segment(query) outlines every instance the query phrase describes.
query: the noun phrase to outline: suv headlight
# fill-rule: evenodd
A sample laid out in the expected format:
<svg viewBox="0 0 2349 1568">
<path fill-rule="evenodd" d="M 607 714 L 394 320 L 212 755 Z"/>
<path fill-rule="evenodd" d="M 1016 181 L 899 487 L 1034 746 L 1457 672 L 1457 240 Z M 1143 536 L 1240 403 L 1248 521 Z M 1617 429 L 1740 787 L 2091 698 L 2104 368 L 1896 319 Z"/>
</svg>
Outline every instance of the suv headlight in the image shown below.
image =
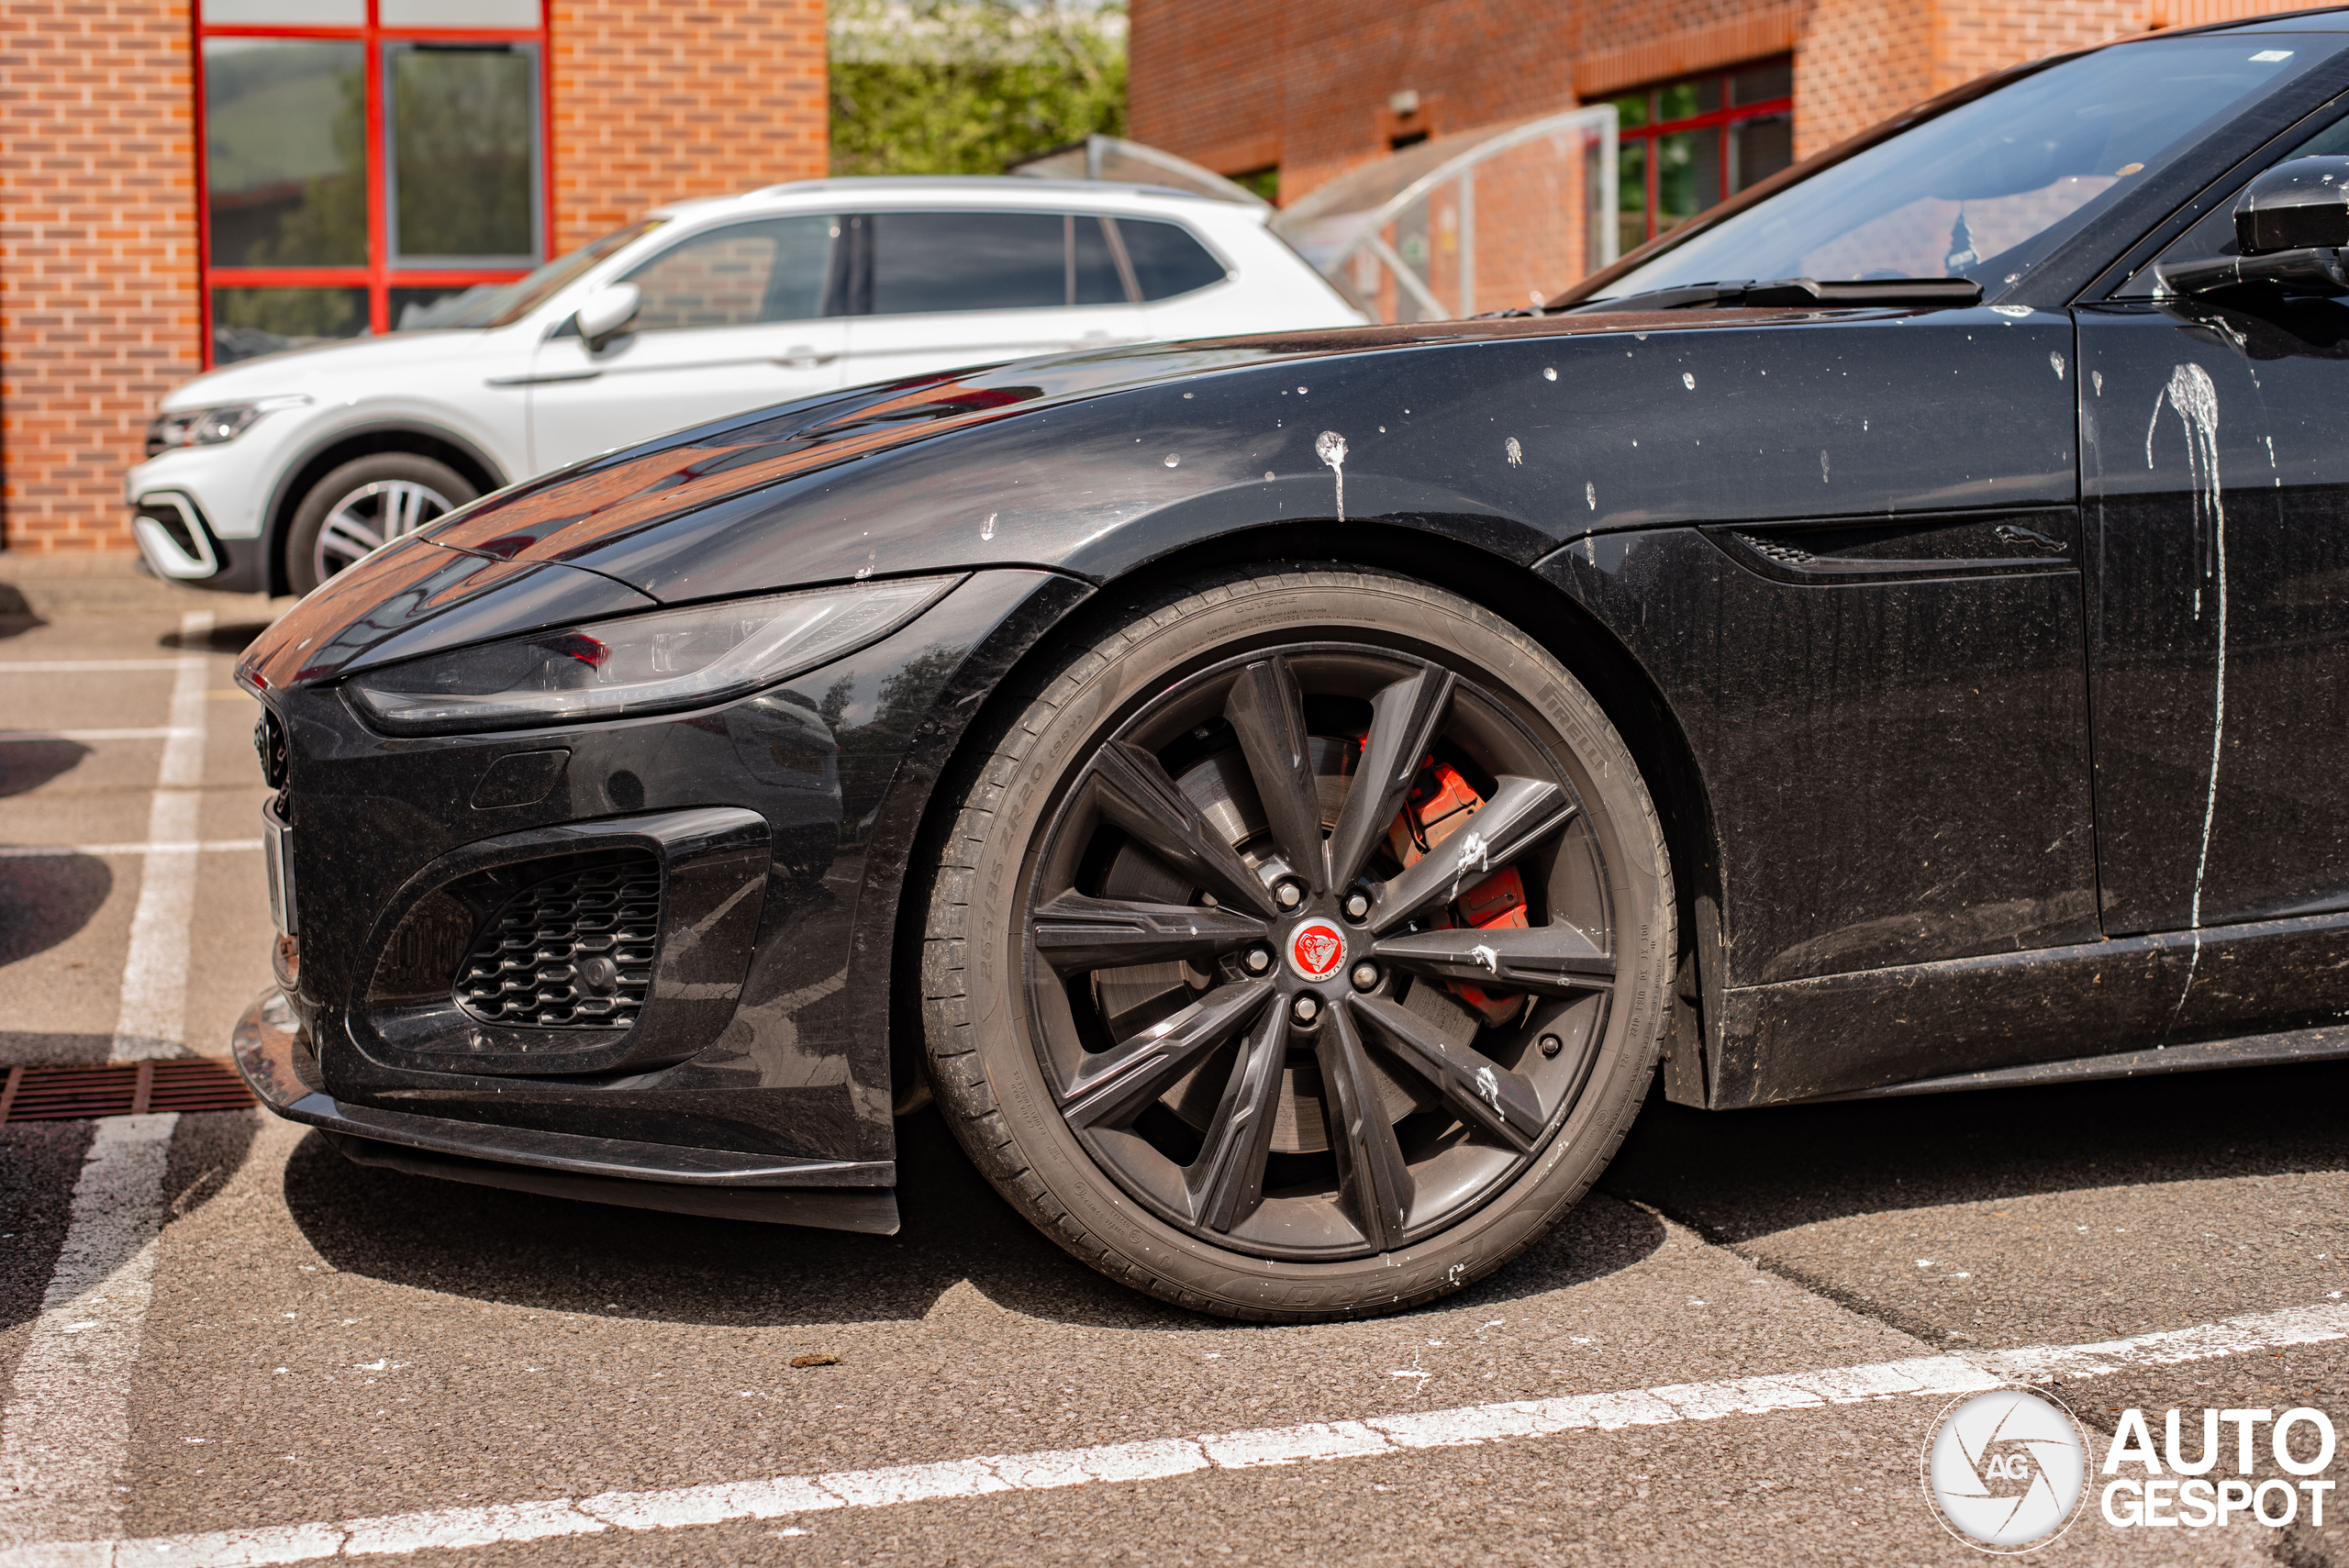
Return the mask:
<svg viewBox="0 0 2349 1568">
<path fill-rule="evenodd" d="M 351 678 L 348 690 L 367 718 L 392 735 L 427 735 L 540 727 L 705 706 L 778 683 L 878 640 L 917 617 L 962 579 L 958 575 L 881 582 L 694 606 L 578 625 L 433 655 Z"/>
<path fill-rule="evenodd" d="M 197 409 L 169 411 L 158 416 L 148 428 L 145 450 L 150 458 L 168 450 L 184 447 L 215 445 L 233 440 L 263 414 L 276 409 L 305 406 L 313 401 L 308 395 L 295 394 Z"/>
</svg>

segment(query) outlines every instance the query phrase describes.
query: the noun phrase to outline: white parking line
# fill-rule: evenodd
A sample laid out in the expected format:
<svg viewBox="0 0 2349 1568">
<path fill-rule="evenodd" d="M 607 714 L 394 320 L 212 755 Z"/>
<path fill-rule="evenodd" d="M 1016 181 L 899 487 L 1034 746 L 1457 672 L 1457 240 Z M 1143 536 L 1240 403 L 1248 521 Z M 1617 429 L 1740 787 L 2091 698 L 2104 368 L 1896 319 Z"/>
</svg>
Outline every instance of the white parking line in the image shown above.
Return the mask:
<svg viewBox="0 0 2349 1568">
<path fill-rule="evenodd" d="M 56 846 L 0 846 L 0 859 L 50 857 L 74 855 L 145 855 L 159 851 L 223 852 L 258 851 L 262 844 L 260 840 L 194 840 L 161 843 L 139 841 Z"/>
<path fill-rule="evenodd" d="M 643 1531 L 1108 1482 L 1138 1482 L 1204 1471 L 1386 1455 L 1588 1429 L 1609 1430 L 1916 1396 L 1948 1396 L 2017 1383 L 2087 1377 L 2349 1338 L 2349 1305 L 2324 1304 L 2110 1341 L 1913 1359 L 1797 1373 L 1646 1388 L 1202 1436 L 590 1496 L 119 1540 L 83 1540 L 0 1551 L 0 1567 L 232 1568 L 594 1534 L 615 1529 Z"/>
<path fill-rule="evenodd" d="M 146 671 L 175 671 L 184 667 L 183 659 L 143 659 L 36 661 L 0 661 L 0 675 L 105 673 Z M 211 618 L 209 613 L 202 615 L 208 628 Z"/>
<path fill-rule="evenodd" d="M 182 733 L 179 729 L 166 727 L 94 728 L 95 729 L 0 732 L 0 744 L 63 740 L 80 742 L 138 740 L 177 739 Z"/>
<path fill-rule="evenodd" d="M 177 1115 L 151 1114 L 99 1120 L 72 1195 L 68 1230 L 39 1318 L 17 1369 L 0 1425 L 0 1556 L 53 1561 L 54 1549 L 29 1543 L 107 1530 L 119 1518 L 122 1495 L 116 1487 L 128 1441 L 128 1391 L 150 1300 L 155 1245 L 162 1219 L 166 1159 Z"/>
<path fill-rule="evenodd" d="M 170 709 L 170 731 L 159 767 L 139 897 L 133 917 L 111 1055 L 117 1061 L 183 1055 L 189 954 L 195 900 L 196 862 L 194 847 L 199 827 L 206 713 L 206 660 L 201 652 L 184 652 L 178 657 Z M 182 646 L 207 636 L 216 619 L 212 612 L 188 612 L 181 619 Z"/>
</svg>

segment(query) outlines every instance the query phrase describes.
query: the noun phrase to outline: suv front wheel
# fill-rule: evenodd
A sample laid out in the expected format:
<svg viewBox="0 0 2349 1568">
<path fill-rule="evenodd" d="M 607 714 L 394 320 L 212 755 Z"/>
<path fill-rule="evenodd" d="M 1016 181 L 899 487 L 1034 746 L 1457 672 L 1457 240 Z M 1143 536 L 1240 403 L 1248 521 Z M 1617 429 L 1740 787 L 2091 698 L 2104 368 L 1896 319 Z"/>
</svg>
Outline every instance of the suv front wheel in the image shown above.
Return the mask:
<svg viewBox="0 0 2349 1568">
<path fill-rule="evenodd" d="M 332 470 L 302 498 L 286 540 L 285 564 L 289 591 L 302 595 L 387 540 L 414 531 L 476 497 L 477 489 L 453 469 L 435 460 L 412 453 L 384 452 L 360 457 Z"/>
</svg>

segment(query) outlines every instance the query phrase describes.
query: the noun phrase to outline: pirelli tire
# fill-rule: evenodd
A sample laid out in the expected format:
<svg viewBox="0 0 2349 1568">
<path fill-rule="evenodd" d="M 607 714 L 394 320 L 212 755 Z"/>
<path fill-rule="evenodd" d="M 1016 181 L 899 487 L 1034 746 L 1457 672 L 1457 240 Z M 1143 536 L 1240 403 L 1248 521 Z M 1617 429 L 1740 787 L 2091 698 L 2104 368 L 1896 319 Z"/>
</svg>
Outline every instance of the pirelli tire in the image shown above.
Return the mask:
<svg viewBox="0 0 2349 1568">
<path fill-rule="evenodd" d="M 1401 575 L 1332 564 L 1129 590 L 1002 703 L 951 787 L 952 821 L 930 882 L 921 966 L 927 1066 L 944 1119 L 994 1187 L 1069 1252 L 1107 1275 L 1185 1307 L 1242 1319 L 1310 1321 L 1399 1310 L 1466 1287 L 1531 1248 L 1590 1187 L 1640 1109 L 1659 1051 L 1676 952 L 1670 864 L 1653 804 L 1626 745 L 1591 695 L 1533 639 L 1462 597 Z M 1463 826 L 1419 825 L 1437 780 L 1474 805 Z M 1515 913 L 1471 929 L 1464 884 L 1487 906 L 1517 895 Z"/>
</svg>

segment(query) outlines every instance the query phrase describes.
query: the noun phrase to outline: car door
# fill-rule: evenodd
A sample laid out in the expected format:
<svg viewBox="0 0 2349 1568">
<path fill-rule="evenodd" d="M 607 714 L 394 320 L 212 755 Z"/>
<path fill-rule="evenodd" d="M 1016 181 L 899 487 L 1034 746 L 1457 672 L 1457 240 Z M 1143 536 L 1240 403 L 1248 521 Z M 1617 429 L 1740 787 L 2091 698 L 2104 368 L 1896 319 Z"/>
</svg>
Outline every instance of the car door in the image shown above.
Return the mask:
<svg viewBox="0 0 2349 1568">
<path fill-rule="evenodd" d="M 841 385 L 846 327 L 832 306 L 841 219 L 828 215 L 792 215 L 732 223 L 687 236 L 624 275 L 642 292 L 639 314 L 627 332 L 591 350 L 568 320 L 538 347 L 528 379 L 533 466 L 540 471 L 702 421 L 824 391 Z"/>
<path fill-rule="evenodd" d="M 2349 999 L 2342 973 L 2349 908 L 2349 303 L 2240 289 L 2220 297 L 2161 297 L 2150 261 L 2108 297 L 2079 309 L 2084 519 L 2092 543 L 2092 663 L 2100 896 L 2107 935 L 2191 932 L 2172 1031 L 2185 1036 L 2304 1013 L 2332 1018 Z M 2234 253 L 2232 201 L 2243 182 L 2283 158 L 2349 152 L 2349 119 L 2314 134 L 2294 133 L 2278 157 L 2255 161 L 2203 200 L 2208 214 L 2165 248 L 2164 261 Z"/>
<path fill-rule="evenodd" d="M 1072 349 L 1146 340 L 1152 331 L 1112 236 L 1097 215 L 1052 212 L 915 210 L 870 213 L 849 220 L 855 253 L 854 306 L 847 327 L 850 384 L 878 381 Z"/>
</svg>

